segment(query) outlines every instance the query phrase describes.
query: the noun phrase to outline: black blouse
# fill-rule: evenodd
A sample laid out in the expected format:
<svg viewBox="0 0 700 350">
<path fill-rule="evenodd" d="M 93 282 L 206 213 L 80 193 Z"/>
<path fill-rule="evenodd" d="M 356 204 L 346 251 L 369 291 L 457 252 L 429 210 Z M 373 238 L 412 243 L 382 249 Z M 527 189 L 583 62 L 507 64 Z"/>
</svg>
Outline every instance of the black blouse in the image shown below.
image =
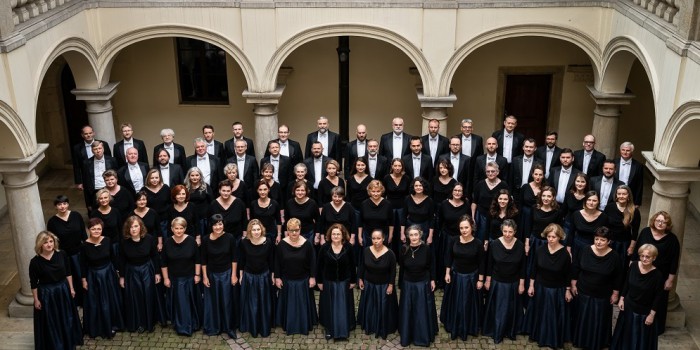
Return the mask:
<svg viewBox="0 0 700 350">
<path fill-rule="evenodd" d="M 169 238 L 164 244 L 161 259 L 162 268 L 168 268 L 168 278 L 187 277 L 194 277 L 195 273 L 195 264 L 201 264 L 199 249 L 193 236 L 185 236 L 184 240 L 178 244 L 173 237 Z"/>
<path fill-rule="evenodd" d="M 131 212 L 127 215 L 132 216 L 137 216 L 141 218 L 148 233 L 156 237 L 161 236 L 160 223 L 160 218 L 155 209 L 149 208 L 143 217 L 139 215 L 134 211 Z"/>
<path fill-rule="evenodd" d="M 256 274 L 260 274 L 273 269 L 273 260 L 275 252 L 275 248 L 274 243 L 266 239 L 262 244 L 256 245 L 252 243 L 247 239 L 242 239 L 239 246 L 238 263 L 238 269 L 247 273 Z"/>
<path fill-rule="evenodd" d="M 319 205 L 323 205 L 326 203 L 330 202 L 332 198 L 331 191 L 336 186 L 332 183 L 325 177 L 320 180 L 317 191 L 317 202 Z M 345 189 L 345 181 L 338 175 L 338 184 L 341 188 Z"/>
<path fill-rule="evenodd" d="M 197 189 L 189 190 L 190 195 L 189 202 L 194 208 L 198 219 L 208 218 L 209 206 L 211 202 L 215 199 L 213 195 L 211 187 L 207 186 L 205 191 L 201 190 L 201 186 Z"/>
<path fill-rule="evenodd" d="M 521 241 L 515 240 L 512 248 L 508 249 L 504 246 L 500 239 L 498 239 L 489 244 L 487 269 L 486 274 L 498 282 L 509 283 L 517 282 L 521 279 L 525 279 L 526 265 L 524 245 Z"/>
<path fill-rule="evenodd" d="M 232 263 L 236 261 L 236 253 L 235 242 L 232 235 L 224 231 L 223 235 L 213 240 L 210 234 L 203 235 L 201 245 L 201 262 L 202 266 L 207 266 L 207 273 L 217 273 L 226 271 L 232 268 Z"/>
<path fill-rule="evenodd" d="M 661 271 L 657 268 L 645 274 L 641 273 L 638 261 L 633 261 L 630 266 L 627 279 L 621 294 L 624 298 L 624 302 L 625 310 L 644 315 L 648 314 L 652 310 L 658 310 L 662 307 L 665 294 L 663 289 L 665 281 Z"/>
<path fill-rule="evenodd" d="M 462 205 L 455 207 L 449 200 L 445 200 L 438 205 L 437 221 L 442 231 L 453 237 L 459 235 L 459 222 L 461 217 L 467 214 L 470 214 L 470 206 L 467 201 L 463 201 Z"/>
<path fill-rule="evenodd" d="M 68 255 L 62 251 L 55 251 L 49 260 L 39 255 L 32 258 L 29 265 L 29 273 L 31 289 L 36 289 L 42 285 L 55 283 L 65 281 L 67 276 L 71 276 L 71 270 Z"/>
<path fill-rule="evenodd" d="M 396 184 L 390 174 L 389 174 L 384 177 L 383 182 L 385 189 L 385 194 L 386 198 L 391 204 L 392 209 L 401 209 L 403 205 L 404 198 L 409 194 L 409 189 L 411 180 L 408 176 L 404 174 L 401 178 L 398 184 Z"/>
<path fill-rule="evenodd" d="M 168 218 L 167 213 L 169 208 L 171 204 L 171 194 L 170 187 L 164 184 L 158 192 L 153 192 L 147 187 L 144 186 L 143 190 L 145 191 L 147 199 L 148 207 L 155 209 L 158 215 L 161 220 L 165 220 Z"/>
<path fill-rule="evenodd" d="M 654 245 L 658 251 L 658 255 L 654 263 L 654 264 L 662 273 L 665 279 L 671 274 L 676 275 L 678 272 L 680 252 L 680 244 L 675 234 L 668 231 L 665 236 L 658 240 L 654 238 L 650 228 L 646 227 L 641 231 L 637 240 L 636 247 L 640 247 L 644 244 L 648 243 Z M 639 260 L 637 251 L 635 251 L 634 260 Z"/>
<path fill-rule="evenodd" d="M 112 195 L 112 201 L 110 204 L 111 207 L 116 208 L 119 212 L 120 217 L 126 218 L 128 213 L 132 211 L 135 207 L 135 202 L 133 194 L 128 190 L 121 186 L 120 189 L 116 194 Z"/>
<path fill-rule="evenodd" d="M 450 178 L 450 180 L 447 184 L 443 184 L 440 180 L 438 175 L 432 178 L 432 187 L 431 196 L 434 202 L 434 203 L 438 204 L 447 199 L 451 197 L 454 187 L 458 182 L 454 178 Z"/>
<path fill-rule="evenodd" d="M 123 240 L 120 250 L 120 271 L 124 271 L 126 265 L 139 266 L 151 262 L 156 270 L 156 274 L 159 274 L 160 270 L 160 259 L 157 251 L 156 240 L 152 235 L 145 235 L 137 242 L 133 241 L 131 238 Z"/>
<path fill-rule="evenodd" d="M 571 257 L 566 248 L 562 247 L 553 253 L 550 253 L 548 246 L 542 246 L 536 250 L 535 257 L 535 262 L 532 266 L 531 277 L 529 278 L 536 280 L 537 283 L 549 288 L 558 288 L 570 286 L 571 276 Z"/>
<path fill-rule="evenodd" d="M 595 234 L 596 229 L 603 226 L 607 226 L 608 222 L 607 216 L 605 213 L 601 213 L 597 218 L 590 222 L 585 219 L 580 210 L 575 212 L 571 215 L 572 225 L 572 237 L 579 237 L 588 241 L 592 242 Z M 567 239 L 569 245 L 572 245 L 573 239 Z"/>
<path fill-rule="evenodd" d="M 188 202 L 183 210 L 179 211 L 172 205 L 168 208 L 168 212 L 167 216 L 168 224 L 167 226 L 169 235 L 172 236 L 173 234 L 170 224 L 175 217 L 180 217 L 186 220 L 187 224 L 186 230 L 186 234 L 193 236 L 200 236 L 200 234 L 207 234 L 205 233 L 199 232 L 199 225 L 197 224 L 199 220 L 195 206 L 190 202 Z"/>
<path fill-rule="evenodd" d="M 47 223 L 47 230 L 55 234 L 59 241 L 61 249 L 65 251 L 69 255 L 77 254 L 80 250 L 82 242 L 87 238 L 85 226 L 82 215 L 75 211 L 70 211 L 67 220 L 64 220 L 55 215 L 50 218 Z"/>
<path fill-rule="evenodd" d="M 272 235 L 276 236 L 278 232 L 277 225 L 282 225 L 280 206 L 276 200 L 271 199 L 266 207 L 261 207 L 258 200 L 254 200 L 249 204 L 251 220 L 256 219 L 260 220 L 265 229 L 267 235 Z"/>
<path fill-rule="evenodd" d="M 415 223 L 423 223 L 428 222 L 430 228 L 434 228 L 434 203 L 431 197 L 426 197 L 422 202 L 418 203 L 414 201 L 412 196 L 409 195 L 405 198 L 403 208 L 403 214 L 400 220 L 402 226 L 406 226 L 408 221 Z"/>
<path fill-rule="evenodd" d="M 396 259 L 394 254 L 389 248 L 384 254 L 379 257 L 375 257 L 371 250 L 371 247 L 366 247 L 363 252 L 360 266 L 359 267 L 359 278 L 376 285 L 383 284 L 394 284 L 396 276 Z"/>
<path fill-rule="evenodd" d="M 307 240 L 299 247 L 295 247 L 283 240 L 277 245 L 275 257 L 275 278 L 280 278 L 284 280 L 302 280 L 316 275 L 316 257 L 315 250 L 311 242 Z"/>
<path fill-rule="evenodd" d="M 537 203 L 537 197 L 534 192 L 530 183 L 525 183 L 521 188 L 519 192 L 519 198 L 516 199 L 518 204 L 523 207 L 535 208 Z"/>
<path fill-rule="evenodd" d="M 116 269 L 117 264 L 116 257 L 112 255 L 111 242 L 108 237 L 103 237 L 99 244 L 94 244 L 86 241 L 81 248 L 80 263 L 80 267 L 83 274 L 83 279 L 87 275 L 86 272 L 90 268 L 99 268 L 111 262 Z"/>
<path fill-rule="evenodd" d="M 534 209 L 532 215 L 532 227 L 531 238 L 534 237 L 540 240 L 546 240 L 546 238 L 541 236 L 541 234 L 548 225 L 552 223 L 561 224 L 561 211 L 555 210 L 545 211 L 541 209 Z"/>
<path fill-rule="evenodd" d="M 341 281 L 348 280 L 353 284 L 357 279 L 357 274 L 355 269 L 355 265 L 352 245 L 346 242 L 342 246 L 340 252 L 336 254 L 332 248 L 331 242 L 327 242 L 321 247 L 319 252 L 316 277 L 317 283 L 321 284 L 325 281 Z"/>
<path fill-rule="evenodd" d="M 109 213 L 105 214 L 101 213 L 98 209 L 92 210 L 90 214 L 92 218 L 100 218 L 103 222 L 103 236 L 108 237 L 113 242 L 121 242 L 122 233 L 123 225 L 123 219 L 117 209 L 111 206 Z"/>
<path fill-rule="evenodd" d="M 370 235 L 374 230 L 378 229 L 384 232 L 385 237 L 388 237 L 389 227 L 393 227 L 394 221 L 393 212 L 391 204 L 388 200 L 382 199 L 377 206 L 371 199 L 366 199 L 361 206 L 361 221 L 363 224 L 363 231 Z"/>
<path fill-rule="evenodd" d="M 480 274 L 483 275 L 485 271 L 486 253 L 483 247 L 483 242 L 476 238 L 466 243 L 463 243 L 457 238 L 446 252 L 445 257 L 445 266 L 452 268 L 458 273 L 467 274 L 476 271 Z"/>
<path fill-rule="evenodd" d="M 621 261 L 617 253 L 611 249 L 605 256 L 597 256 L 590 246 L 581 250 L 577 258 L 573 261 L 572 270 L 572 280 L 577 280 L 577 288 L 580 293 L 597 298 L 609 298 L 614 289 L 620 291 L 622 287 L 624 278 L 624 274 Z"/>
<path fill-rule="evenodd" d="M 350 176 L 347 182 L 346 200 L 350 202 L 354 209 L 359 211 L 362 202 L 369 197 L 367 192 L 367 188 L 369 184 L 372 180 L 371 176 L 367 175 L 360 183 L 357 182 L 354 176 Z"/>
<path fill-rule="evenodd" d="M 301 222 L 301 230 L 302 234 L 307 234 L 315 230 L 319 217 L 319 212 L 317 202 L 310 198 L 305 202 L 301 204 L 297 203 L 296 199 L 293 198 L 287 201 L 287 205 L 285 209 L 285 214 L 286 218 L 298 218 Z"/>
<path fill-rule="evenodd" d="M 472 202 L 477 205 L 477 211 L 483 215 L 488 215 L 490 206 L 493 199 L 498 193 L 502 189 L 508 189 L 508 184 L 504 181 L 500 181 L 493 189 L 489 189 L 486 180 L 482 180 L 474 185 Z"/>
<path fill-rule="evenodd" d="M 436 274 L 433 256 L 429 247 L 426 244 L 422 244 L 416 247 L 411 247 L 408 245 L 403 246 L 401 250 L 401 254 L 399 258 L 400 274 L 400 280 L 415 282 L 434 281 Z"/>
<path fill-rule="evenodd" d="M 331 202 L 324 204 L 320 216 L 317 232 L 321 232 L 321 235 L 325 235 L 329 227 L 336 223 L 342 224 L 349 232 L 349 233 L 353 235 L 357 233 L 357 229 L 355 221 L 355 211 L 351 204 L 345 202 L 339 211 L 336 211 Z"/>
<path fill-rule="evenodd" d="M 641 221 L 641 216 L 639 210 L 635 208 L 633 212 L 633 218 L 629 225 L 626 228 L 623 222 L 624 218 L 624 213 L 620 211 L 615 203 L 608 204 L 604 211 L 608 218 L 608 223 L 607 227 L 609 228 L 612 235 L 610 240 L 620 242 L 629 242 L 632 240 L 636 240 L 639 230 Z"/>
<path fill-rule="evenodd" d="M 221 214 L 223 217 L 224 228 L 225 232 L 231 233 L 235 238 L 239 239 L 247 228 L 247 214 L 245 205 L 240 198 L 234 198 L 234 200 L 226 210 L 217 200 L 212 201 L 209 207 L 209 212 L 207 217 L 210 217 L 215 214 Z"/>
</svg>

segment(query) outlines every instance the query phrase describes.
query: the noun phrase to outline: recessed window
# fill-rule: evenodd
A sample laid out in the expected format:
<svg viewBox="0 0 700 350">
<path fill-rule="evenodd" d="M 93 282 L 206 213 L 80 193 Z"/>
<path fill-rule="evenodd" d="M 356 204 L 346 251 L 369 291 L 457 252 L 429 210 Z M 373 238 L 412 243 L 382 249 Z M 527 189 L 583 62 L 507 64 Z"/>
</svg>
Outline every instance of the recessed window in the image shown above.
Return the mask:
<svg viewBox="0 0 700 350">
<path fill-rule="evenodd" d="M 226 62 L 226 53 L 220 48 L 212 44 L 198 40 L 186 38 L 176 38 L 176 43 L 180 100 L 182 104 L 229 104 Z"/>
</svg>

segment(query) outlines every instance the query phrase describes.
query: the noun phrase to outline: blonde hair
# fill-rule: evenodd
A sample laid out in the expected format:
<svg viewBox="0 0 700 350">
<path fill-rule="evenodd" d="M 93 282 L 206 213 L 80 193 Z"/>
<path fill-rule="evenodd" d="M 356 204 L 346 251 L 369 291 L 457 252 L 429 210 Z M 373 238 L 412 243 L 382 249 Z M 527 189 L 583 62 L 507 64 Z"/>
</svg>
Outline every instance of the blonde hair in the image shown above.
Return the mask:
<svg viewBox="0 0 700 350">
<path fill-rule="evenodd" d="M 56 235 L 49 231 L 44 230 L 38 233 L 35 243 L 35 251 L 37 255 L 41 254 L 43 250 L 43 244 L 47 242 L 50 238 L 54 240 L 54 251 L 59 251 L 59 240 Z"/>
</svg>

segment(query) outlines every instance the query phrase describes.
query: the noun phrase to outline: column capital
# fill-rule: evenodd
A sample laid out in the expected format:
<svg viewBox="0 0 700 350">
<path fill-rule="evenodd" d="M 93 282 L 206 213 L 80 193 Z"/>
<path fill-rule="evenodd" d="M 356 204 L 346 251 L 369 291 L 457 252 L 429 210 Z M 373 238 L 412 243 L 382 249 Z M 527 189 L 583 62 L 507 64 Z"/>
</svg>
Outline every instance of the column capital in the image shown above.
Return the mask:
<svg viewBox="0 0 700 350">
<path fill-rule="evenodd" d="M 111 82 L 101 88 L 95 89 L 74 89 L 70 92 L 75 95 L 77 100 L 81 100 L 89 102 L 93 101 L 97 101 L 101 102 L 106 101 L 110 101 L 111 99 L 117 91 L 117 88 L 120 82 L 116 81 L 115 82 Z"/>
<path fill-rule="evenodd" d="M 643 151 L 642 154 L 647 161 L 646 166 L 650 171 L 656 180 L 662 182 L 685 183 L 686 185 L 690 182 L 700 181 L 700 169 L 696 168 L 679 168 L 666 166 L 654 159 L 653 152 L 649 151 Z"/>
<path fill-rule="evenodd" d="M 270 92 L 253 92 L 247 89 L 243 91 L 242 95 L 246 100 L 247 103 L 254 104 L 278 104 L 281 97 L 286 86 L 285 84 L 278 84 L 275 90 Z"/>
<path fill-rule="evenodd" d="M 631 100 L 636 97 L 634 94 L 628 93 L 608 93 L 602 92 L 597 90 L 594 86 L 588 85 L 589 92 L 591 97 L 598 106 L 614 106 L 629 105 Z"/>
<path fill-rule="evenodd" d="M 44 159 L 45 153 L 49 145 L 41 143 L 37 145 L 36 152 L 29 156 L 24 158 L 18 159 L 0 159 L 0 173 L 5 174 L 18 174 L 27 173 L 34 170 L 36 168 L 40 161 Z"/>
<path fill-rule="evenodd" d="M 448 96 L 432 97 L 428 97 L 424 95 L 422 88 L 416 88 L 418 100 L 421 104 L 421 107 L 426 108 L 451 108 L 457 99 L 456 95 L 451 91 Z"/>
</svg>

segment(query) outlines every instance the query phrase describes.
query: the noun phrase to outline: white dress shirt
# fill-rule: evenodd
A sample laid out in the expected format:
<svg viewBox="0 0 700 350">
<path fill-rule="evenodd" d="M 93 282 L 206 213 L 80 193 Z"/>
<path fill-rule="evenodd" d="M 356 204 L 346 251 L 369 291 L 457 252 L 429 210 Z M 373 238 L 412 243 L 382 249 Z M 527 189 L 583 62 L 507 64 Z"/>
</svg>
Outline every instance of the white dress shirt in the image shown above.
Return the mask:
<svg viewBox="0 0 700 350">
<path fill-rule="evenodd" d="M 206 143 L 207 150 L 207 154 L 208 153 L 212 155 L 215 155 L 215 143 L 212 139 L 211 143 Z"/>
<path fill-rule="evenodd" d="M 420 176 L 421 160 L 421 156 L 420 154 L 418 155 L 412 155 L 413 175 L 414 178 Z"/>
<path fill-rule="evenodd" d="M 378 161 L 376 156 L 372 157 L 370 155 L 368 159 L 369 173 L 372 178 L 375 178 L 377 166 L 377 161 Z"/>
<path fill-rule="evenodd" d="M 322 154 L 325 156 L 328 156 L 329 145 L 329 139 L 328 132 L 323 133 L 319 132 L 318 133 L 317 140 L 322 144 L 323 148 Z"/>
<path fill-rule="evenodd" d="M 245 154 L 241 156 L 237 155 L 236 156 L 236 161 L 238 169 L 238 177 L 241 181 L 242 180 L 244 179 L 245 165 Z"/>
<path fill-rule="evenodd" d="M 546 172 L 545 176 L 546 178 L 549 177 L 549 171 L 551 166 L 555 148 L 546 147 L 546 159 L 545 168 Z"/>
<path fill-rule="evenodd" d="M 469 156 L 471 156 L 472 145 L 471 144 L 472 139 L 471 135 L 468 137 L 464 137 L 466 136 L 462 135 L 462 154 Z"/>
<path fill-rule="evenodd" d="M 141 170 L 138 164 L 128 164 L 128 170 L 130 175 L 131 181 L 136 192 L 140 191 L 143 188 L 144 184 L 143 177 L 144 175 Z"/>
<path fill-rule="evenodd" d="M 273 177 L 274 181 L 279 183 L 279 167 L 280 163 L 279 156 L 277 157 L 275 157 L 271 155 L 269 159 L 271 164 L 273 165 Z"/>
<path fill-rule="evenodd" d="M 204 176 L 204 177 L 203 181 L 209 185 L 211 185 L 211 170 L 210 166 L 208 153 L 206 153 L 202 156 L 197 155 L 197 166 L 202 172 Z M 239 175 L 241 170 L 239 168 Z"/>
<path fill-rule="evenodd" d="M 522 172 L 522 176 L 521 178 L 522 180 L 520 186 L 524 185 L 524 184 L 528 183 L 531 170 L 533 164 L 534 158 L 533 156 L 529 157 L 523 156 Z"/>
<path fill-rule="evenodd" d="M 123 140 L 123 146 L 124 154 L 126 154 L 128 149 L 132 147 L 133 147 L 133 138 L 128 140 L 126 139 Z"/>
<path fill-rule="evenodd" d="M 450 161 L 452 165 L 454 170 L 453 173 L 453 177 L 456 181 L 457 180 L 459 175 L 459 167 L 460 159 L 459 154 L 451 154 L 450 157 Z"/>
<path fill-rule="evenodd" d="M 571 166 L 567 169 L 562 167 L 560 171 L 560 175 L 559 180 L 557 186 L 557 190 L 556 201 L 560 204 L 564 202 L 565 198 L 566 191 L 568 190 L 567 186 L 571 173 Z"/>
<path fill-rule="evenodd" d="M 323 167 L 322 157 L 318 157 L 320 158 L 314 158 L 314 180 L 313 189 L 317 189 L 322 177 L 322 165 Z"/>
<path fill-rule="evenodd" d="M 170 173 L 170 169 L 169 165 L 164 166 L 160 165 L 159 168 L 161 175 L 161 177 L 163 181 L 166 185 L 171 186 L 170 182 L 170 178 L 169 173 Z"/>
<path fill-rule="evenodd" d="M 288 141 L 286 142 L 279 141 L 280 147 L 280 154 L 284 155 L 288 157 L 289 157 L 289 143 Z"/>
<path fill-rule="evenodd" d="M 625 185 L 629 185 L 629 178 L 631 170 L 632 160 L 631 158 L 627 160 L 621 158 L 619 166 L 619 180 L 623 182 Z"/>
<path fill-rule="evenodd" d="M 435 160 L 437 155 L 437 151 L 438 145 L 439 136 L 434 137 L 428 136 L 430 154 L 432 159 Z"/>
<path fill-rule="evenodd" d="M 592 152 L 588 152 L 584 151 L 584 155 L 583 166 L 582 172 L 587 174 L 587 173 L 591 158 L 592 158 Z"/>
<path fill-rule="evenodd" d="M 394 134 L 396 133 L 392 133 L 392 141 L 393 153 L 392 155 L 393 159 L 400 158 L 402 157 L 403 145 L 403 138 L 404 134 L 402 133 L 399 135 Z"/>
<path fill-rule="evenodd" d="M 86 150 L 87 158 L 88 159 L 94 156 L 93 152 L 92 151 L 92 144 L 94 141 L 90 143 L 84 143 L 84 146 Z"/>
<path fill-rule="evenodd" d="M 356 143 L 357 149 L 357 156 L 360 157 L 364 157 L 366 153 L 366 141 L 359 141 L 359 139 Z"/>
<path fill-rule="evenodd" d="M 509 133 L 504 131 L 503 136 L 503 156 L 507 159 L 508 163 L 512 163 L 512 155 L 513 137 L 513 133 Z"/>
<path fill-rule="evenodd" d="M 106 171 L 105 168 L 106 166 L 104 157 L 101 159 L 94 159 L 94 178 L 95 190 L 97 190 L 101 189 L 105 187 L 105 184 L 104 179 L 102 175 Z"/>
<path fill-rule="evenodd" d="M 174 145 L 172 144 L 168 145 L 164 143 L 163 146 L 163 147 L 169 154 L 169 163 L 172 164 L 174 163 L 174 157 L 175 159 L 174 150 Z"/>
<path fill-rule="evenodd" d="M 599 208 L 602 212 L 604 210 L 608 203 L 611 193 L 610 194 L 612 187 L 613 183 L 613 179 L 612 177 L 609 179 L 604 176 L 603 176 L 601 184 L 601 188 Z"/>
</svg>

